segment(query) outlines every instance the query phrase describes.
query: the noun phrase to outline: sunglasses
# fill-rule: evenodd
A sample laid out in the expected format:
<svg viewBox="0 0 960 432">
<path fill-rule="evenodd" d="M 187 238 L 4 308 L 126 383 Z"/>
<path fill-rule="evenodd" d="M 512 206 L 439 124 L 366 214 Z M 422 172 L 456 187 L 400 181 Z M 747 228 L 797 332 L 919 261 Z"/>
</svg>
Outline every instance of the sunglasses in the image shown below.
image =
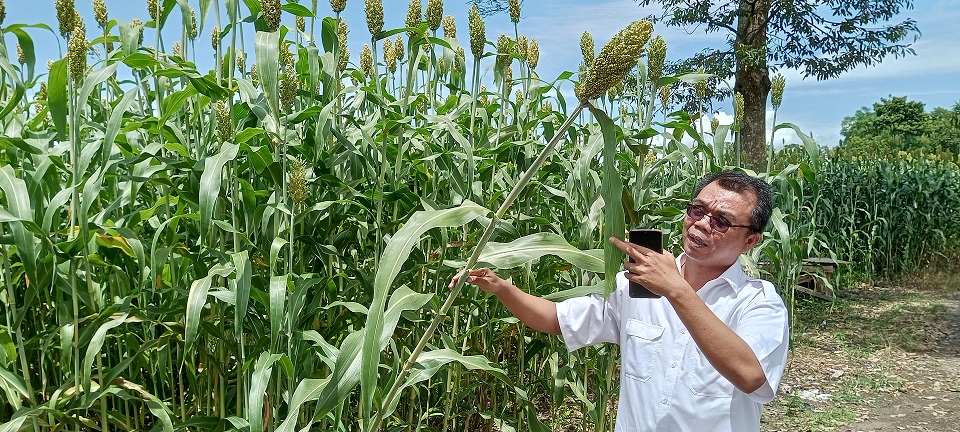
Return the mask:
<svg viewBox="0 0 960 432">
<path fill-rule="evenodd" d="M 711 228 L 715 231 L 721 233 L 727 232 L 729 228 L 733 227 L 746 228 L 752 228 L 751 225 L 738 225 L 730 223 L 727 219 L 722 216 L 715 216 L 708 213 L 706 211 L 702 206 L 690 203 L 686 209 L 686 215 L 694 221 L 700 221 L 704 216 L 708 216 Z"/>
</svg>

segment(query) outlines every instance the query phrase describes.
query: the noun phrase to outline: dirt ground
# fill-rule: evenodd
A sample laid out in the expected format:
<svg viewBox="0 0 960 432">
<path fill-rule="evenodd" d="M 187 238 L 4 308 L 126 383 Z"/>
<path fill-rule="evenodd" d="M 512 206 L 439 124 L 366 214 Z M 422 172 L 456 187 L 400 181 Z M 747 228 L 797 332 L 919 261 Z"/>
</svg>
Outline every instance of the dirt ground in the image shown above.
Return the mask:
<svg viewBox="0 0 960 432">
<path fill-rule="evenodd" d="M 808 308 L 798 313 L 794 348 L 777 399 L 765 408 L 762 430 L 766 432 L 783 431 L 832 431 L 855 432 L 880 431 L 925 431 L 960 432 L 960 275 L 953 272 L 913 278 L 890 285 L 866 285 L 841 293 L 842 299 L 834 304 L 808 302 L 799 306 Z"/>
</svg>

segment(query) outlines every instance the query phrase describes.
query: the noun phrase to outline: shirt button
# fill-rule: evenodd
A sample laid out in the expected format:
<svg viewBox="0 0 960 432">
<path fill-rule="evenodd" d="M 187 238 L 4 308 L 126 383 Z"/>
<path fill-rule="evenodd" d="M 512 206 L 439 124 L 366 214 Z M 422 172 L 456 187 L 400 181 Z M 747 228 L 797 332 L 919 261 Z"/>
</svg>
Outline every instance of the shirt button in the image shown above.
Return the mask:
<svg viewBox="0 0 960 432">
<path fill-rule="evenodd" d="M 681 329 L 680 332 L 680 334 L 686 334 L 686 333 L 685 329 Z"/>
<path fill-rule="evenodd" d="M 661 404 L 666 405 L 668 401 L 664 398 L 665 399 L 661 399 Z"/>
<path fill-rule="evenodd" d="M 674 362 L 675 363 L 671 363 L 671 368 L 674 368 L 674 370 L 677 366 L 678 365 Z"/>
</svg>

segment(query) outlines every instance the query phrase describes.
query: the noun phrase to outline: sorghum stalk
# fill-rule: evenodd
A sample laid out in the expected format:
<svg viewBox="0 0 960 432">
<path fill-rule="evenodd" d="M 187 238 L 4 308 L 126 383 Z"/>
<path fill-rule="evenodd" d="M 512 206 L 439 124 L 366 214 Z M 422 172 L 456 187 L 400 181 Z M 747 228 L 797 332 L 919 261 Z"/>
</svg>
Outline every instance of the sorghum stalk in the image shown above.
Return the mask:
<svg viewBox="0 0 960 432">
<path fill-rule="evenodd" d="M 778 109 L 782 102 L 785 85 L 785 77 L 781 74 L 777 72 L 771 80 L 771 100 L 773 108 L 773 113 L 772 124 L 775 129 L 777 124 L 776 121 Z M 773 167 L 774 145 L 774 131 L 771 131 L 767 162 L 767 173 L 771 172 Z"/>
</svg>

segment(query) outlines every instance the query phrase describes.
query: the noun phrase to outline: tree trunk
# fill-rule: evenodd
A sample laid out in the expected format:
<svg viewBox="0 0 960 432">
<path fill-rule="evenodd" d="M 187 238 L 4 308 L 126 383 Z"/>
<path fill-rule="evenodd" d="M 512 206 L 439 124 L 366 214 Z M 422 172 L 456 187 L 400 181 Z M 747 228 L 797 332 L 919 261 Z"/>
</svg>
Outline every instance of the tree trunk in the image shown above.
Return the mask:
<svg viewBox="0 0 960 432">
<path fill-rule="evenodd" d="M 744 99 L 743 121 L 740 127 L 740 144 L 746 158 L 744 167 L 761 172 L 766 169 L 766 101 L 771 87 L 766 59 L 767 23 L 769 8 L 769 0 L 741 0 L 735 45 L 736 59 L 735 85 L 734 90 L 742 95 Z"/>
</svg>

